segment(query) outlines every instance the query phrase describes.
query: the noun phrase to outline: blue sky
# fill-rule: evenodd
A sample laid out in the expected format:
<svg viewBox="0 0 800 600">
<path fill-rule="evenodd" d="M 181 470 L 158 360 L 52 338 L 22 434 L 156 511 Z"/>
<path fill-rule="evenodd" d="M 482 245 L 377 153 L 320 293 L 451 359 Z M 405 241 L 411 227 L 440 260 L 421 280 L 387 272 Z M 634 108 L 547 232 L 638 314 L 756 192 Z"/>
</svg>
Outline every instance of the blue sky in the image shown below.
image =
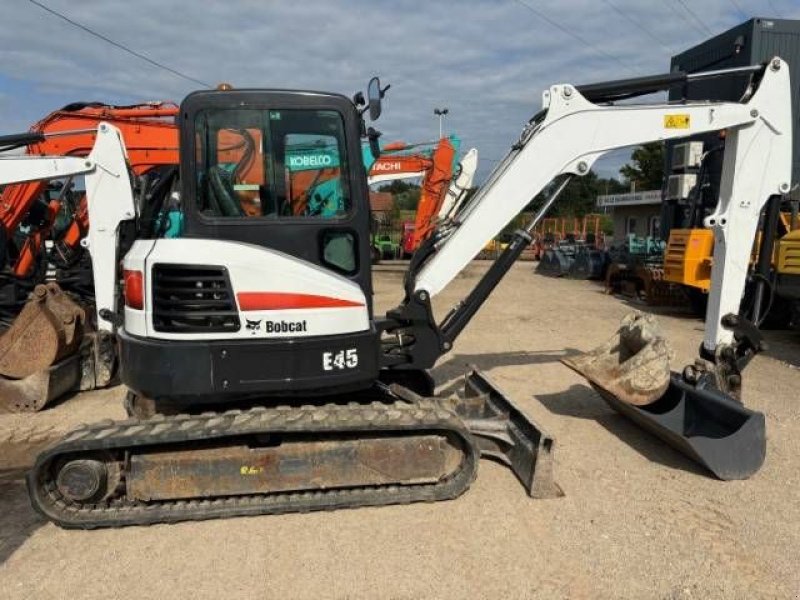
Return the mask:
<svg viewBox="0 0 800 600">
<path fill-rule="evenodd" d="M 540 107 L 542 90 L 554 83 L 581 83 L 668 71 L 671 56 L 752 16 L 800 18 L 800 0 L 395 0 L 311 0 L 278 2 L 269 0 L 226 0 L 222 2 L 41 0 L 44 4 L 155 60 L 211 85 L 224 81 L 239 87 L 273 87 L 315 89 L 352 94 L 376 74 L 392 85 L 379 126 L 387 139 L 426 140 L 435 138 L 439 130 L 433 107 L 449 107 L 445 130 L 461 135 L 465 147 L 479 148 L 482 178 L 516 138 L 524 122 Z M 99 101 L 122 104 L 147 100 L 178 100 L 199 86 L 139 60 L 66 23 L 25 0 L 13 0 L 14 9 L 5 6 L 0 51 L 0 133 L 20 132 L 51 111 L 73 101 Z M 614 175 L 626 152 L 608 156 L 595 166 L 603 175 Z"/>
</svg>

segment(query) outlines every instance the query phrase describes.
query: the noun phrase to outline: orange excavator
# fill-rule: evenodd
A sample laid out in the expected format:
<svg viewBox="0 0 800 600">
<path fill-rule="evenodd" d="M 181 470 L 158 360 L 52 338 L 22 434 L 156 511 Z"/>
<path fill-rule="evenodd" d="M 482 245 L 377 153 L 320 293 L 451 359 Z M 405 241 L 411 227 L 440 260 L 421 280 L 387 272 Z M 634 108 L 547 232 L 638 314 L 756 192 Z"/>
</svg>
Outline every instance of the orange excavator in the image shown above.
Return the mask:
<svg viewBox="0 0 800 600">
<path fill-rule="evenodd" d="M 126 106 L 112 106 L 99 103 L 74 103 L 52 113 L 34 125 L 27 136 L 20 136 L 19 146 L 27 146 L 27 155 L 49 155 L 88 156 L 94 143 L 98 123 L 103 120 L 117 127 L 123 134 L 134 174 L 141 175 L 157 166 L 177 164 L 178 140 L 174 119 L 177 114 L 177 106 L 169 101 Z M 35 268 L 43 243 L 50 233 L 71 185 L 64 185 L 54 199 L 47 198 L 48 181 L 36 181 L 26 183 L 6 186 L 0 198 L 0 235 L 4 236 L 4 247 L 10 242 L 23 222 L 30 219 L 33 212 L 38 216 L 36 223 L 27 223 L 25 236 L 20 245 L 8 254 L 5 262 L 15 277 L 29 277 Z M 75 247 L 86 232 L 88 221 L 85 200 L 81 198 L 72 221 L 63 236 L 63 242 L 69 247 Z M 33 206 L 43 198 L 42 210 L 36 211 Z"/>
<path fill-rule="evenodd" d="M 52 399 L 71 389 L 88 389 L 107 385 L 113 379 L 113 368 L 101 368 L 102 360 L 84 360 L 85 356 L 114 355 L 109 340 L 95 333 L 91 315 L 64 293 L 61 286 L 91 303 L 93 296 L 91 265 L 79 246 L 88 229 L 88 209 L 84 193 L 76 192 L 71 177 L 59 184 L 49 178 L 6 184 L 0 196 L 0 320 L 6 329 L 0 337 L 0 410 L 39 410 Z M 161 169 L 177 174 L 178 138 L 174 120 L 178 107 L 168 101 L 128 106 L 113 106 L 97 103 L 75 103 L 55 111 L 37 123 L 25 134 L 3 137 L 2 150 L 26 147 L 26 154 L 88 157 L 94 145 L 100 121 L 112 123 L 125 137 L 132 173 L 138 177 Z M 44 283 L 49 261 L 56 266 L 56 282 Z M 44 245 L 48 239 L 54 242 L 51 252 Z M 32 356 L 30 346 L 38 347 Z M 69 358 L 80 355 L 80 362 Z"/>
<path fill-rule="evenodd" d="M 403 142 L 395 142 L 385 145 L 380 156 L 370 167 L 368 180 L 370 184 L 405 178 L 422 177 L 421 190 L 414 223 L 405 224 L 401 243 L 403 255 L 411 255 L 424 240 L 428 238 L 441 221 L 451 217 L 458 208 L 459 199 L 471 184 L 477 164 L 477 153 L 473 148 L 460 163 L 458 157 L 459 139 L 455 136 L 440 139 L 432 149 L 416 150 L 421 144 L 407 144 Z"/>
</svg>

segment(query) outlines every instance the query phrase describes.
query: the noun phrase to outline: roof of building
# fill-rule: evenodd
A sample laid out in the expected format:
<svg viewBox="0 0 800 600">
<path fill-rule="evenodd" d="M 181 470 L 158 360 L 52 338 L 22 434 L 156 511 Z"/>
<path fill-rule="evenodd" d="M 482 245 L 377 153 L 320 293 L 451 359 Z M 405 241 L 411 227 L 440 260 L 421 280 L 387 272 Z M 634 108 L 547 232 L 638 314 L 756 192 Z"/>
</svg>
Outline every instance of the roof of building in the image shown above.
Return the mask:
<svg viewBox="0 0 800 600">
<path fill-rule="evenodd" d="M 369 200 L 370 202 L 370 207 L 373 212 L 389 212 L 393 209 L 394 200 L 392 194 L 387 192 L 379 192 L 371 191 Z"/>
</svg>

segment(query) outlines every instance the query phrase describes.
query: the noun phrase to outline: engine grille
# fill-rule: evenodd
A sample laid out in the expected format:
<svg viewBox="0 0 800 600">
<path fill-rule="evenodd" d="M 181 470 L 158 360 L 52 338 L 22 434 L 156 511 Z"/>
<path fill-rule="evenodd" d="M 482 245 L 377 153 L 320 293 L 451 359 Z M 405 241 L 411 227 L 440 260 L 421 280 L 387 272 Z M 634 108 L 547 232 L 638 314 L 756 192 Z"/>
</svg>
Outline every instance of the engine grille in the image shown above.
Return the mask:
<svg viewBox="0 0 800 600">
<path fill-rule="evenodd" d="M 152 270 L 153 324 L 155 331 L 179 333 L 196 333 L 233 332 L 240 330 L 240 322 L 236 305 L 227 271 L 224 267 L 217 266 L 165 264 L 155 264 Z"/>
</svg>

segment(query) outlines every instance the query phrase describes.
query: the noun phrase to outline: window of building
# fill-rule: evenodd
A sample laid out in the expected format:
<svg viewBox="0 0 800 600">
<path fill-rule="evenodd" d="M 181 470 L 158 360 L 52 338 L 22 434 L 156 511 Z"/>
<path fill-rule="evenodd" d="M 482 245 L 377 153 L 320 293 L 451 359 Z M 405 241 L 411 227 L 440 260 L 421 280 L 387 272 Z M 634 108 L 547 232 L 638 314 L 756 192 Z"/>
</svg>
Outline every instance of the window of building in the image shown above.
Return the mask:
<svg viewBox="0 0 800 600">
<path fill-rule="evenodd" d="M 656 215 L 650 217 L 649 226 L 649 233 L 648 235 L 654 238 L 661 238 L 661 220 L 660 216 Z"/>
</svg>

